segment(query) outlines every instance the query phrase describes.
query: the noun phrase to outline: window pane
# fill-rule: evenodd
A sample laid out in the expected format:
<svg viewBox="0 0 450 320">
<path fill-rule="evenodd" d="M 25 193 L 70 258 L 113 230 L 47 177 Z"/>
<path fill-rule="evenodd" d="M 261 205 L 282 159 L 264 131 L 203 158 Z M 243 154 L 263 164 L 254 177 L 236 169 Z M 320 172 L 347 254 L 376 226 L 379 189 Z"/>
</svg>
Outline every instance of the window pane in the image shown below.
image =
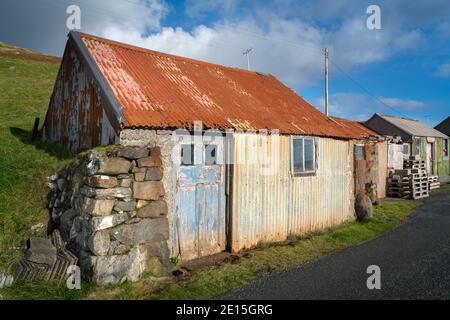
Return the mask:
<svg viewBox="0 0 450 320">
<path fill-rule="evenodd" d="M 181 165 L 188 166 L 193 165 L 194 163 L 194 145 L 192 144 L 182 144 L 181 147 Z"/>
<path fill-rule="evenodd" d="M 409 144 L 403 144 L 403 154 L 407 156 L 409 155 Z"/>
<path fill-rule="evenodd" d="M 293 139 L 293 165 L 294 173 L 304 172 L 303 171 L 303 150 L 302 152 L 303 146 L 303 139 Z"/>
<path fill-rule="evenodd" d="M 415 155 L 420 155 L 421 144 L 421 140 L 420 138 L 416 138 L 415 141 Z"/>
<path fill-rule="evenodd" d="M 365 159 L 364 146 L 360 145 L 355 145 L 355 156 L 356 160 L 363 160 Z"/>
<path fill-rule="evenodd" d="M 217 163 L 217 145 L 209 144 L 207 145 L 205 145 L 205 165 L 216 165 Z"/>
<path fill-rule="evenodd" d="M 309 139 L 305 139 L 304 142 L 304 147 L 305 167 L 305 171 L 314 171 L 314 144 L 313 140 Z"/>
</svg>

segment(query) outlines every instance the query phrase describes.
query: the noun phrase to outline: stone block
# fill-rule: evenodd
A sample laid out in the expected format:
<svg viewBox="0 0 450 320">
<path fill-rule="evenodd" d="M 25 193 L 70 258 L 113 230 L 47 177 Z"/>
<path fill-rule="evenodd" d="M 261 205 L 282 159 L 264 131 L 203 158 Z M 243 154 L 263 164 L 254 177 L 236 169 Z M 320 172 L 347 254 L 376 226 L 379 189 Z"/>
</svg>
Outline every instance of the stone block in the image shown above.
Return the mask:
<svg viewBox="0 0 450 320">
<path fill-rule="evenodd" d="M 145 176 L 145 180 L 150 181 L 158 181 L 162 180 L 163 176 L 163 167 L 150 167 L 152 168 L 148 168 Z"/>
<path fill-rule="evenodd" d="M 110 249 L 111 242 L 110 240 L 110 236 L 108 230 L 99 230 L 90 236 L 88 242 L 88 246 L 90 250 L 94 255 L 99 256 L 103 256 L 107 255 Z"/>
<path fill-rule="evenodd" d="M 169 235 L 169 230 L 168 221 L 166 217 L 161 217 L 154 219 L 144 219 L 137 223 L 133 224 L 125 224 L 115 228 L 111 235 L 113 239 L 131 247 L 141 244 L 160 241 L 164 241 L 168 239 Z"/>
<path fill-rule="evenodd" d="M 131 188 L 120 187 L 108 189 L 98 189 L 85 186 L 80 189 L 80 193 L 86 196 L 91 198 L 102 199 L 113 199 L 117 198 L 122 199 L 131 199 L 132 195 Z"/>
<path fill-rule="evenodd" d="M 160 181 L 146 181 L 144 182 L 135 182 L 133 185 L 133 190 L 134 196 L 136 199 L 147 200 L 159 200 L 165 193 L 163 183 Z"/>
<path fill-rule="evenodd" d="M 147 148 L 143 147 L 137 147 L 129 146 L 127 147 L 123 147 L 118 150 L 118 156 L 132 160 L 136 160 L 137 159 L 146 157 L 149 155 L 149 151 Z"/>
<path fill-rule="evenodd" d="M 113 158 L 99 159 L 99 167 L 96 173 L 98 174 L 113 175 L 123 174 L 128 173 L 131 167 L 131 162 L 123 158 L 115 157 L 111 157 Z"/>
<path fill-rule="evenodd" d="M 103 175 L 93 175 L 95 176 L 86 177 L 85 179 L 85 183 L 91 187 L 98 188 L 113 188 L 117 186 L 118 185 L 118 181 L 116 177 L 114 177 Z"/>
<path fill-rule="evenodd" d="M 31 237 L 29 240 L 29 244 L 28 249 L 25 254 L 25 259 L 32 262 L 46 265 L 51 266 L 56 262 L 56 258 L 57 250 L 48 238 Z"/>
<path fill-rule="evenodd" d="M 136 172 L 138 173 L 134 173 L 134 180 L 138 182 L 141 182 L 145 180 L 146 174 L 145 172 Z"/>
<path fill-rule="evenodd" d="M 92 231 L 96 231 L 114 227 L 127 221 L 128 219 L 128 214 L 125 212 L 121 213 L 120 213 L 109 215 L 110 216 L 93 217 L 90 221 L 90 225 L 92 229 Z"/>
<path fill-rule="evenodd" d="M 161 150 L 159 146 L 155 147 L 150 148 L 150 156 L 156 157 L 160 157 L 161 155 Z"/>
<path fill-rule="evenodd" d="M 128 178 L 124 178 L 126 179 L 119 179 L 119 185 L 120 187 L 124 187 L 128 188 L 131 187 L 132 181 L 132 179 Z"/>
<path fill-rule="evenodd" d="M 139 167 L 155 167 L 162 166 L 162 162 L 160 157 L 158 156 L 151 156 L 137 160 L 137 163 Z"/>
<path fill-rule="evenodd" d="M 82 208 L 82 212 L 84 215 L 101 216 L 106 216 L 110 215 L 114 206 L 115 202 L 115 200 L 99 199 L 94 199 L 86 197 L 85 196 Z"/>
<path fill-rule="evenodd" d="M 59 228 L 62 239 L 66 242 L 69 242 L 70 238 L 70 231 L 72 227 L 74 219 L 81 214 L 77 210 L 73 209 L 68 209 L 61 215 L 60 220 Z"/>
<path fill-rule="evenodd" d="M 156 200 L 158 201 L 153 201 L 151 202 L 147 205 L 139 209 L 137 213 L 137 216 L 141 218 L 156 218 L 161 216 L 162 215 L 166 215 L 168 211 L 167 203 L 163 200 Z"/>
<path fill-rule="evenodd" d="M 114 210 L 118 212 L 127 212 L 132 211 L 135 209 L 136 205 L 136 201 L 134 200 L 126 202 L 124 201 L 116 201 L 114 206 Z"/>
</svg>

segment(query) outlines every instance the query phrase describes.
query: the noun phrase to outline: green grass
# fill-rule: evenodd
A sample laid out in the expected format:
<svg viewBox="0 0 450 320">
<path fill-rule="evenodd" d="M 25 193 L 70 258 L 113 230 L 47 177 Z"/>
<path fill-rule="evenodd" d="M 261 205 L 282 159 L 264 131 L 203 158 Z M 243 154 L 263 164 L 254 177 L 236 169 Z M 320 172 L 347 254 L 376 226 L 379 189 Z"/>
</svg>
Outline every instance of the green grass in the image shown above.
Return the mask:
<svg viewBox="0 0 450 320">
<path fill-rule="evenodd" d="M 58 69 L 58 64 L 20 58 L 12 58 L 4 54 L 0 43 L 0 192 L 0 271 L 10 268 L 11 263 L 20 253 L 14 248 L 19 246 L 21 241 L 29 237 L 33 225 L 48 222 L 48 214 L 46 208 L 46 202 L 47 191 L 44 184 L 46 176 L 54 173 L 56 169 L 64 164 L 70 157 L 57 147 L 36 142 L 31 142 L 29 137 L 35 118 L 40 117 L 42 123 L 46 112 Z"/>
<path fill-rule="evenodd" d="M 378 236 L 400 225 L 420 203 L 420 201 L 408 200 L 387 200 L 378 206 L 374 207 L 374 217 L 364 222 L 351 221 L 329 230 L 299 238 L 287 244 L 268 245 L 263 248 L 251 250 L 232 263 L 228 262 L 218 266 L 207 266 L 179 278 L 171 277 L 167 279 L 155 279 L 151 277 L 145 277 L 138 282 L 102 287 L 82 283 L 82 290 L 69 290 L 62 286 L 54 286 L 42 283 L 15 285 L 0 292 L 0 298 L 9 299 L 197 299 L 214 297 L 271 272 L 281 271 L 311 261 L 331 252 L 362 243 Z"/>
</svg>

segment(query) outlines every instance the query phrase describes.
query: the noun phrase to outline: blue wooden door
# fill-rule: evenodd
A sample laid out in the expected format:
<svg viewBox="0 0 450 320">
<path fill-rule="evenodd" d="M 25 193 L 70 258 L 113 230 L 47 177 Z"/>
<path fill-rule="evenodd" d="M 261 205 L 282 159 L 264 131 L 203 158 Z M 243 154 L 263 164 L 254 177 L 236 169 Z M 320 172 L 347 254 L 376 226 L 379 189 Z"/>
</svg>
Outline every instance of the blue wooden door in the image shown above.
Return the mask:
<svg viewBox="0 0 450 320">
<path fill-rule="evenodd" d="M 175 165 L 175 186 L 174 207 L 175 211 L 174 222 L 174 251 L 181 255 L 183 261 L 224 251 L 226 246 L 225 227 L 225 166 L 223 162 L 224 139 L 216 137 L 211 144 L 179 144 L 180 162 Z"/>
</svg>

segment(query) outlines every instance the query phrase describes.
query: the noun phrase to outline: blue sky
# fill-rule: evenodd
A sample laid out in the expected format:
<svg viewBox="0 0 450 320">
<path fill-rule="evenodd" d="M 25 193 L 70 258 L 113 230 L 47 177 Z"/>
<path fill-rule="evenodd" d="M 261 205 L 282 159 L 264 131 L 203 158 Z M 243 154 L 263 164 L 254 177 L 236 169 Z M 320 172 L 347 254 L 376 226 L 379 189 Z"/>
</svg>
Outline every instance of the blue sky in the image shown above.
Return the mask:
<svg viewBox="0 0 450 320">
<path fill-rule="evenodd" d="M 2 0 L 0 7 L 0 41 L 6 42 L 56 55 L 61 55 L 68 31 L 66 24 L 67 15 L 65 11 L 68 5 L 75 4 L 81 8 L 81 31 L 102 36 L 148 48 L 235 67 L 246 68 L 246 59 L 241 52 L 252 46 L 251 65 L 253 70 L 273 74 L 318 108 L 323 109 L 323 46 L 330 49 L 330 114 L 363 121 L 375 112 L 418 118 L 433 126 L 450 114 L 450 2 L 446 0 L 393 0 L 377 1 L 351 0 L 280 1 L 197 0 L 175 1 L 153 0 Z M 381 30 L 371 30 L 366 27 L 367 7 L 371 4 L 379 5 L 381 15 Z"/>
</svg>

